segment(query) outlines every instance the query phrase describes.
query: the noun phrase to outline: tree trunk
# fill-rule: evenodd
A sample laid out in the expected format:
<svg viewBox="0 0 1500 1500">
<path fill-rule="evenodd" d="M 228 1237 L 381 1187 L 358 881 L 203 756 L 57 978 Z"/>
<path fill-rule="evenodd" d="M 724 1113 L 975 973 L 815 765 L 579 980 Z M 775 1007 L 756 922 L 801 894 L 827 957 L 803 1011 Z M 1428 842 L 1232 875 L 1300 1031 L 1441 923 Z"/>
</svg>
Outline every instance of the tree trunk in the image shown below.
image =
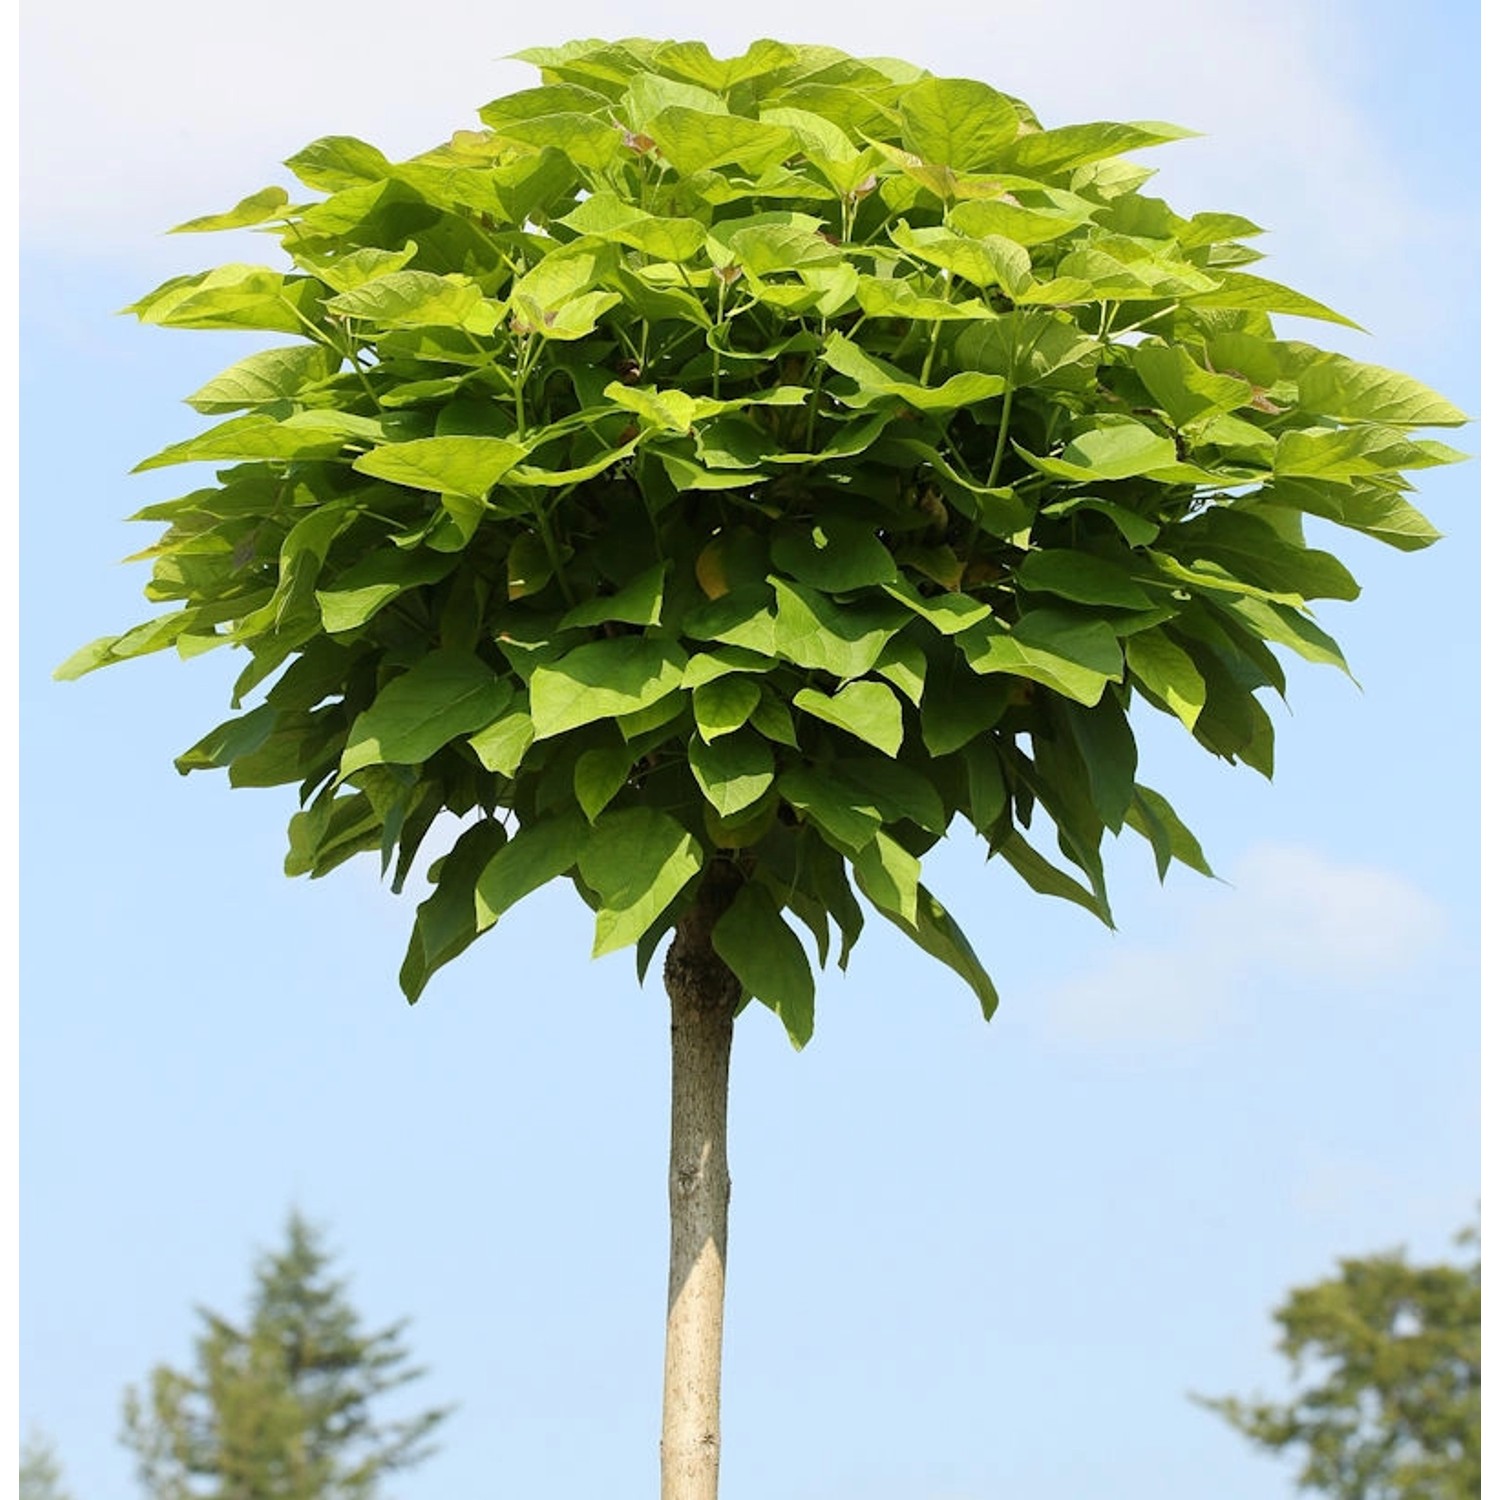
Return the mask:
<svg viewBox="0 0 1500 1500">
<path fill-rule="evenodd" d="M 672 1057 L 671 1120 L 669 1163 L 670 1259 L 661 1452 L 661 1500 L 717 1500 L 720 1448 L 720 1382 L 729 1190 L 726 1140 L 729 1065 L 734 1015 L 741 996 L 739 983 L 711 946 L 711 929 L 740 884 L 734 867 L 715 863 L 705 873 L 697 899 L 680 920 L 665 962 L 665 982 L 670 1001 Z"/>
</svg>

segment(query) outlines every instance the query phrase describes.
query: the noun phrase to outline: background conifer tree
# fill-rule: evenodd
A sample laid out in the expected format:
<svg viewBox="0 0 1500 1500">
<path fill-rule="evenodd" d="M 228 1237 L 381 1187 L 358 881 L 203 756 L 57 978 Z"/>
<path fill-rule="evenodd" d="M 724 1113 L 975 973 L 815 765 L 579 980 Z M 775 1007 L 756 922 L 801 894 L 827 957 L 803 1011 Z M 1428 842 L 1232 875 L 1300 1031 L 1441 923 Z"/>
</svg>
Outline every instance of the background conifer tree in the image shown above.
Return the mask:
<svg viewBox="0 0 1500 1500">
<path fill-rule="evenodd" d="M 295 1211 L 288 1219 L 284 1249 L 263 1257 L 256 1269 L 248 1319 L 240 1326 L 210 1310 L 198 1310 L 203 1323 L 191 1372 L 158 1365 L 142 1388 L 126 1391 L 124 1441 L 137 1454 L 139 1478 L 150 1500 L 374 1500 L 384 1476 L 413 1467 L 433 1452 L 429 1438 L 448 1412 L 434 1407 L 402 1420 L 383 1420 L 374 1409 L 380 1398 L 425 1373 L 410 1364 L 401 1323 L 365 1334 L 315 1230 Z"/>
</svg>

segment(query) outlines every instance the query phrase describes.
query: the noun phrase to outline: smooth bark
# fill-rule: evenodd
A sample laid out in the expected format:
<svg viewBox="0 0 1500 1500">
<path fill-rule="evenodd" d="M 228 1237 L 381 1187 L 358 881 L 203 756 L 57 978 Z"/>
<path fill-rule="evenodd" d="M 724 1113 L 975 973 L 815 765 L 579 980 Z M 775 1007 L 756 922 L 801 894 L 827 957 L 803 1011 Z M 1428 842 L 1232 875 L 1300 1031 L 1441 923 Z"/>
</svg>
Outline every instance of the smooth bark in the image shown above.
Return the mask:
<svg viewBox="0 0 1500 1500">
<path fill-rule="evenodd" d="M 712 926 L 732 898 L 740 880 L 732 867 L 709 867 L 695 903 L 680 920 L 665 962 L 665 981 L 670 1001 L 672 1062 L 669 1192 L 671 1235 L 661 1451 L 661 1500 L 716 1500 L 720 1454 L 720 1378 L 730 1182 L 726 1142 L 729 1065 L 734 1016 L 741 994 L 739 983 L 711 946 Z"/>
</svg>

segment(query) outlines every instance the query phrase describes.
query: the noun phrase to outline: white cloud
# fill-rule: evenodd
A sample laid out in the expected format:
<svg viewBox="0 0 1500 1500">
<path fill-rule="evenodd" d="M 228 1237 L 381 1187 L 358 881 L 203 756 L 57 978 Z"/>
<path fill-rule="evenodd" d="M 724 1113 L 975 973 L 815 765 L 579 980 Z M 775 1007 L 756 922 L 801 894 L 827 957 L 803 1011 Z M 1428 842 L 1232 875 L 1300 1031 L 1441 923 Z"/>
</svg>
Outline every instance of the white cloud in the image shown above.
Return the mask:
<svg viewBox="0 0 1500 1500">
<path fill-rule="evenodd" d="M 23 17 L 23 233 L 42 247 L 161 256 L 160 230 L 195 214 L 214 211 L 283 174 L 275 164 L 318 134 L 349 133 L 372 139 L 393 155 L 413 154 L 472 121 L 479 104 L 535 80 L 530 67 L 496 60 L 500 53 L 583 35 L 703 35 L 720 53 L 733 53 L 761 34 L 832 43 L 853 53 L 903 56 L 941 73 L 981 76 L 1028 99 L 1051 122 L 1104 117 L 1172 118 L 1209 136 L 1155 152 L 1166 192 L 1185 206 L 1241 210 L 1280 230 L 1276 243 L 1299 247 L 1298 264 L 1318 269 L 1375 261 L 1394 273 L 1410 217 L 1387 211 L 1397 192 L 1376 133 L 1342 97 L 1328 34 L 1342 11 L 1279 0 L 1215 10 L 1210 34 L 1197 0 L 1076 0 L 1066 7 L 927 0 L 915 25 L 910 9 L 825 0 L 813 12 L 797 0 L 767 0 L 751 12 L 642 0 L 625 12 L 604 0 L 577 0 L 526 8 L 453 0 L 438 13 L 380 0 L 356 8 L 268 3 L 251 11 L 192 0 L 142 0 L 131 6 L 60 2 L 27 7 Z M 193 262 L 202 247 L 175 244 L 172 252 Z M 1306 166 L 1315 141 L 1318 169 Z"/>
<path fill-rule="evenodd" d="M 1252 990 L 1314 981 L 1336 992 L 1376 992 L 1415 963 L 1444 931 L 1444 915 L 1436 903 L 1400 875 L 1373 867 L 1339 864 L 1306 847 L 1266 844 L 1251 849 L 1238 864 L 1226 888 L 1188 906 L 1172 941 L 1153 946 L 1116 942 L 1097 963 L 1044 996 L 1036 1009 L 1053 1033 L 1087 1041 L 1163 1040 L 1192 1041 L 1206 1034 L 1233 1013 L 1239 999 Z"/>
</svg>

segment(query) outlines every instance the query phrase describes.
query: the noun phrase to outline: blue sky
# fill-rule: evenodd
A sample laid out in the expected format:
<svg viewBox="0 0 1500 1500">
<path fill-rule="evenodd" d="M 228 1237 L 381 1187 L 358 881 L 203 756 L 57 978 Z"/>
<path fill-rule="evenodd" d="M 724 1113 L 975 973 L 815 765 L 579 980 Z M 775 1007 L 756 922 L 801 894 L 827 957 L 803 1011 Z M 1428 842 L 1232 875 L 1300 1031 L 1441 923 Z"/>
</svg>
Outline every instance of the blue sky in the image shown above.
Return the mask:
<svg viewBox="0 0 1500 1500">
<path fill-rule="evenodd" d="M 638 989 L 628 956 L 589 963 L 589 917 L 569 890 L 542 891 L 407 1007 L 394 982 L 410 912 L 359 862 L 313 884 L 280 875 L 288 797 L 175 774 L 171 758 L 226 714 L 231 659 L 157 657 L 61 686 L 50 669 L 80 643 L 145 617 L 142 567 L 115 564 L 152 534 L 119 518 L 188 485 L 129 467 L 198 424 L 178 400 L 248 347 L 231 336 L 145 330 L 111 313 L 169 273 L 267 253 L 251 236 L 164 240 L 159 230 L 285 177 L 275 163 L 320 133 L 359 133 L 397 155 L 430 145 L 531 74 L 495 54 L 621 27 L 596 0 L 509 14 L 457 0 L 432 27 L 386 0 L 359 9 L 267 6 L 233 30 L 187 0 L 32 7 L 24 19 L 22 605 L 22 1417 L 53 1435 L 78 1500 L 131 1494 L 129 1458 L 115 1441 L 123 1386 L 188 1355 L 195 1302 L 233 1313 L 291 1203 L 325 1225 L 372 1323 L 408 1315 L 429 1398 L 462 1403 L 433 1463 L 391 1487 L 400 1500 L 650 1494 L 654 1481 L 665 1270 L 666 1018 L 657 981 Z M 1197 830 L 1223 881 L 1174 873 L 1164 890 L 1133 843 L 1114 860 L 1118 934 L 1030 893 L 961 838 L 928 868 L 998 978 L 1003 1008 L 990 1025 L 948 972 L 871 929 L 845 978 L 820 986 L 818 1037 L 797 1057 L 767 1012 L 750 1012 L 737 1035 L 730 1142 L 734 1187 L 725 1377 L 724 1500 L 1078 1500 L 1263 1500 L 1290 1492 L 1289 1469 L 1257 1456 L 1185 1395 L 1282 1388 L 1268 1311 L 1290 1285 L 1325 1274 L 1338 1256 L 1393 1246 L 1440 1256 L 1478 1199 L 1478 463 L 1423 475 L 1419 500 L 1447 539 L 1415 556 L 1333 536 L 1366 594 L 1325 612 L 1361 683 L 1294 663 L 1274 785 L 1211 761 L 1167 721 L 1141 724 L 1144 771 Z M 1477 5 L 1202 6 L 1171 0 L 1022 8 L 927 0 L 921 20 L 849 3 L 760 6 L 749 21 L 640 0 L 630 31 L 703 38 L 724 54 L 763 34 L 828 42 L 989 81 L 1030 101 L 1046 121 L 1165 117 L 1207 133 L 1154 154 L 1158 189 L 1179 208 L 1241 211 L 1269 227 L 1267 272 L 1349 312 L 1371 335 L 1286 323 L 1288 330 L 1412 373 L 1478 413 Z"/>
</svg>

